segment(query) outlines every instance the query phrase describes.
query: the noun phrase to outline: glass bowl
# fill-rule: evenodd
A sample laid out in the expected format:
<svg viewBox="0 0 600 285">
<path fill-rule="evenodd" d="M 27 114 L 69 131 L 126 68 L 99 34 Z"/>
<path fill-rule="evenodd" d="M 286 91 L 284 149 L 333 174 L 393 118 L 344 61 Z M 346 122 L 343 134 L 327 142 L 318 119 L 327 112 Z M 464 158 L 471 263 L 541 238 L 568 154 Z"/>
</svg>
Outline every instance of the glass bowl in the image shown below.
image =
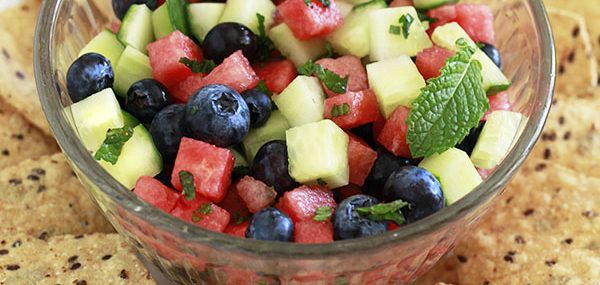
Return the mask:
<svg viewBox="0 0 600 285">
<path fill-rule="evenodd" d="M 523 132 L 506 158 L 485 181 L 460 201 L 420 221 L 374 237 L 316 245 L 306 245 L 241 239 L 195 227 L 154 208 L 125 188 L 103 170 L 82 145 L 70 124 L 71 114 L 62 110 L 72 102 L 66 92 L 65 73 L 80 49 L 97 33 L 109 23 L 115 20 L 109 0 L 48 0 L 43 3 L 37 27 L 35 42 L 35 68 L 37 85 L 43 109 L 58 142 L 87 191 L 119 233 L 138 249 L 141 256 L 156 266 L 162 274 L 175 283 L 192 284 L 408 284 L 428 270 L 472 227 L 489 207 L 491 200 L 499 194 L 523 162 L 537 140 L 549 112 L 555 76 L 554 46 L 546 13 L 541 0 L 528 0 L 478 1 L 491 5 L 496 17 L 497 46 L 503 55 L 504 71 L 513 82 L 510 92 L 512 107 L 529 117 Z"/>
</svg>

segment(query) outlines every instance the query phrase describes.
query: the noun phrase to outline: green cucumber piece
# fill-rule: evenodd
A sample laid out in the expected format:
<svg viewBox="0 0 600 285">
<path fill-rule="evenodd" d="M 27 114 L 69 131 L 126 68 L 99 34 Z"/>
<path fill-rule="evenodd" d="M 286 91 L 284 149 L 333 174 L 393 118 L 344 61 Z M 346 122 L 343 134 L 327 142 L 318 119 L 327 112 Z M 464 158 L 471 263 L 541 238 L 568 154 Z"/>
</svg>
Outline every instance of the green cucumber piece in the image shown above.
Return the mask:
<svg viewBox="0 0 600 285">
<path fill-rule="evenodd" d="M 258 18 L 256 14 L 260 14 L 265 17 L 264 27 L 270 27 L 273 20 L 273 15 L 276 10 L 276 7 L 271 0 L 228 0 L 220 19 L 219 18 L 219 23 L 230 22 L 236 22 L 244 25 L 258 35 L 259 33 L 259 28 Z"/>
<path fill-rule="evenodd" d="M 91 40 L 86 45 L 80 52 L 78 56 L 88 53 L 92 52 L 100 54 L 107 58 L 110 62 L 112 66 L 116 65 L 125 47 L 117 38 L 116 34 L 111 31 L 107 29 L 103 29 L 102 31 Z"/>
<path fill-rule="evenodd" d="M 170 18 L 171 23 L 172 23 L 174 28 L 186 35 L 190 35 L 190 31 L 188 23 L 187 8 L 188 3 L 187 0 L 166 0 L 164 5 L 168 6 L 168 11 Z"/>
<path fill-rule="evenodd" d="M 133 135 L 124 145 L 119 156 L 117 161 L 114 165 L 108 162 L 101 160 L 99 161 L 100 165 L 114 177 L 119 182 L 129 189 L 133 189 L 139 177 L 144 176 L 154 176 L 160 173 L 163 165 L 161 156 L 154 144 L 150 134 L 143 125 L 139 125 L 133 129 Z"/>
<path fill-rule="evenodd" d="M 370 12 L 369 16 L 370 34 L 370 47 L 369 56 L 371 61 L 378 61 L 403 55 L 414 56 L 421 51 L 432 46 L 432 43 L 424 28 L 420 23 L 418 15 L 414 7 L 400 7 L 384 9 L 380 9 Z M 399 21 L 401 17 L 408 14 L 414 19 L 410 27 L 407 39 L 401 34 L 390 33 L 390 26 L 402 26 Z"/>
<path fill-rule="evenodd" d="M 191 32 L 201 43 L 205 37 L 212 28 L 217 25 L 220 18 L 223 13 L 226 4 L 222 3 L 196 3 L 188 5 L 188 14 L 190 25 Z"/>
<path fill-rule="evenodd" d="M 424 79 L 418 70 L 411 58 L 406 55 L 402 55 L 396 58 L 388 59 L 366 65 L 369 84 L 371 88 L 376 94 L 381 112 L 386 118 L 400 105 L 410 107 L 413 101 L 420 95 L 420 90 L 427 85 Z"/>
<path fill-rule="evenodd" d="M 237 167 L 247 167 L 250 165 L 249 164 L 246 158 L 238 149 L 234 147 L 230 147 L 229 149 L 232 153 L 235 159 L 234 168 Z"/>
<path fill-rule="evenodd" d="M 461 26 L 454 22 L 437 27 L 432 34 L 432 39 L 435 44 L 442 47 L 455 51 L 457 50 L 456 41 L 462 37 L 470 47 L 476 48 L 476 52 L 473 54 L 473 58 L 479 61 L 482 66 L 483 88 L 488 93 L 493 93 L 505 90 L 510 87 L 511 83 L 503 73 L 485 53 L 483 53 L 475 43 L 463 29 Z"/>
<path fill-rule="evenodd" d="M 454 148 L 452 148 L 440 154 L 435 154 L 422 160 L 419 166 L 431 172 L 434 176 L 438 178 L 448 205 L 452 204 L 460 199 L 470 192 L 482 182 L 482 179 L 466 153 L 464 151 Z"/>
<path fill-rule="evenodd" d="M 127 46 L 123 52 L 114 70 L 115 76 L 113 87 L 116 94 L 122 97 L 125 97 L 130 86 L 134 83 L 142 79 L 149 79 L 153 78 L 152 72 L 148 56 L 144 54 L 132 47 Z"/>
<path fill-rule="evenodd" d="M 286 131 L 286 135 L 290 176 L 302 184 L 314 185 L 318 184 L 332 189 L 347 185 L 349 181 L 348 153 L 348 135 L 334 123 L 330 120 L 324 120 L 312 123 L 292 128 Z"/>
<path fill-rule="evenodd" d="M 152 17 L 152 22 L 154 37 L 155 39 L 159 39 L 168 35 L 175 30 L 170 18 L 169 13 L 168 5 L 162 5 L 154 11 L 153 10 Z"/>
<path fill-rule="evenodd" d="M 124 122 L 124 125 L 132 127 L 132 128 L 135 127 L 140 124 L 139 120 L 129 113 L 123 110 L 122 109 L 122 114 Z"/>
<path fill-rule="evenodd" d="M 132 47 L 144 53 L 147 53 L 146 46 L 154 40 L 154 34 L 152 26 L 152 11 L 144 4 L 134 4 L 129 8 L 124 17 L 121 26 L 117 35 L 118 39 L 124 44 Z"/>
<path fill-rule="evenodd" d="M 484 169 L 490 169 L 500 164 L 509 151 L 511 146 L 517 135 L 523 117 L 520 113 L 508 111 L 494 111 L 489 115 L 481 133 L 471 155 L 471 160 L 476 167 Z"/>
<path fill-rule="evenodd" d="M 369 29 L 369 13 L 374 10 L 386 8 L 387 5 L 385 0 L 374 0 L 355 7 L 353 11 L 344 19 L 344 25 L 329 35 L 328 40 L 336 52 L 343 55 L 353 55 L 361 58 L 367 56 L 370 50 Z"/>
<path fill-rule="evenodd" d="M 272 112 L 266 123 L 262 126 L 251 130 L 243 141 L 243 147 L 247 158 L 251 161 L 253 160 L 260 147 L 266 143 L 273 140 L 285 140 L 285 131 L 290 128 L 290 125 L 286 118 L 280 113 L 282 112 L 276 110 Z"/>
<path fill-rule="evenodd" d="M 318 38 L 306 41 L 301 41 L 295 38 L 291 30 L 284 22 L 269 30 L 269 35 L 275 46 L 280 52 L 294 63 L 296 67 L 300 67 L 309 60 L 313 60 L 318 58 L 327 52 L 325 40 Z"/>
<path fill-rule="evenodd" d="M 124 118 L 118 102 L 112 89 L 107 88 L 84 99 L 69 106 L 72 116 L 75 128 L 83 144 L 88 151 L 94 152 L 98 150 L 105 138 L 107 130 L 113 128 L 120 128 L 124 126 Z"/>
<path fill-rule="evenodd" d="M 317 78 L 306 76 L 298 76 L 278 95 L 276 95 L 272 98 L 278 109 L 285 117 L 291 126 L 293 127 L 322 120 L 324 117 L 324 105 L 325 95 L 320 82 Z"/>
<path fill-rule="evenodd" d="M 413 0 L 413 5 L 414 5 L 416 9 L 423 10 L 427 10 L 439 7 L 440 6 L 447 4 L 454 3 L 458 2 L 458 0 Z"/>
</svg>

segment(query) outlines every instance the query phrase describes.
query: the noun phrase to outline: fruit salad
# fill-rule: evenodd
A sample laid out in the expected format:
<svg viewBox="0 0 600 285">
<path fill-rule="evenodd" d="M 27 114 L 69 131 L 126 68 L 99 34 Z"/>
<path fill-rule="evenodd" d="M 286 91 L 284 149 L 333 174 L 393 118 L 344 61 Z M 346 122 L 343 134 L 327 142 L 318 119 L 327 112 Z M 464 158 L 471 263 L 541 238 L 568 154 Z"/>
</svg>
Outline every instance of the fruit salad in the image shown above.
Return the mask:
<svg viewBox="0 0 600 285">
<path fill-rule="evenodd" d="M 501 69 L 501 56 L 495 45 L 492 11 L 486 5 L 457 3 L 451 0 L 231 0 L 218 2 L 177 0 L 112 0 L 112 4 L 118 20 L 88 42 L 66 72 L 67 90 L 73 103 L 65 109 L 85 148 L 108 173 L 152 206 L 197 226 L 242 238 L 299 243 L 324 243 L 377 235 L 419 221 L 460 200 L 482 182 L 505 157 L 520 134 L 527 117 L 511 109 L 508 90 L 511 84 Z"/>
</svg>

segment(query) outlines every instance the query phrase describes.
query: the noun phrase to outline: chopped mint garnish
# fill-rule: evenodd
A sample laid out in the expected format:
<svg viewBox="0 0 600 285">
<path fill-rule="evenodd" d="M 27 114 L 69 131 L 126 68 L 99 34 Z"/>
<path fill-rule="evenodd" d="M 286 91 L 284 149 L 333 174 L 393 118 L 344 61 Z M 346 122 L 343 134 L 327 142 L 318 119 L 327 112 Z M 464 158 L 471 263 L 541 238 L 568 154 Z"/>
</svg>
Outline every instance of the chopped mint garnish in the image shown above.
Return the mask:
<svg viewBox="0 0 600 285">
<path fill-rule="evenodd" d="M 390 34 L 399 35 L 401 34 L 401 26 L 394 25 L 390 25 L 389 28 L 389 32 Z"/>
<path fill-rule="evenodd" d="M 211 213 L 212 211 L 212 203 L 208 202 L 201 205 L 195 210 L 193 211 L 192 216 L 192 220 L 195 224 L 196 223 L 202 220 L 203 216 Z"/>
<path fill-rule="evenodd" d="M 112 165 L 116 164 L 121 153 L 123 147 L 126 142 L 132 137 L 133 133 L 133 128 L 130 126 L 125 126 L 121 128 L 108 129 L 106 137 L 102 144 L 94 156 L 96 160 L 103 160 L 112 164 Z"/>
<path fill-rule="evenodd" d="M 327 206 L 322 206 L 317 208 L 315 214 L 313 218 L 314 221 L 321 222 L 327 221 L 332 214 L 331 211 L 331 207 Z"/>
<path fill-rule="evenodd" d="M 405 219 L 400 209 L 409 205 L 409 204 L 401 200 L 397 200 L 389 203 L 378 204 L 368 207 L 362 207 L 356 208 L 357 213 L 362 216 L 368 219 L 375 221 L 393 221 L 400 225 L 404 223 Z"/>
<path fill-rule="evenodd" d="M 489 108 L 489 103 L 485 92 L 482 87 L 481 63 L 471 58 L 476 49 L 468 46 L 463 38 L 456 41 L 459 48 L 457 53 L 446 60 L 446 64 L 441 70 L 441 76 L 429 80 L 427 86 L 421 90 L 420 96 L 413 102 L 411 111 L 406 122 L 408 126 L 407 140 L 413 157 L 428 157 L 435 153 L 440 153 L 454 146 L 465 138 L 471 128 L 476 127 L 484 114 Z"/>
<path fill-rule="evenodd" d="M 329 7 L 331 5 L 330 0 L 317 0 L 325 7 Z M 306 6 L 310 8 L 312 4 L 312 0 L 304 0 L 304 2 L 306 5 Z"/>
<path fill-rule="evenodd" d="M 203 60 L 200 62 L 185 57 L 181 57 L 183 58 L 180 58 L 179 62 L 187 66 L 194 73 L 208 73 L 212 71 L 216 66 L 215 62 L 211 60 Z"/>
<path fill-rule="evenodd" d="M 339 105 L 335 104 L 332 106 L 331 113 L 331 117 L 333 118 L 341 116 L 348 115 L 350 112 L 350 108 L 349 104 L 345 103 L 343 103 Z"/>
<path fill-rule="evenodd" d="M 346 93 L 348 81 L 348 76 L 342 78 L 337 74 L 325 68 L 319 64 L 315 64 L 311 59 L 304 64 L 298 68 L 298 73 L 303 75 L 310 76 L 314 74 L 318 77 L 325 86 L 331 91 L 338 94 L 342 94 Z"/>
<path fill-rule="evenodd" d="M 323 186 L 323 187 L 327 185 L 327 184 L 322 178 L 318 178 L 316 181 L 318 185 Z"/>
<path fill-rule="evenodd" d="M 196 188 L 194 180 L 194 176 L 190 172 L 183 170 L 178 173 L 179 179 L 183 190 L 183 194 L 186 200 L 191 200 L 195 198 L 196 194 Z"/>
<path fill-rule="evenodd" d="M 265 93 L 270 96 L 272 96 L 272 92 L 268 89 L 264 80 L 263 80 L 259 82 L 260 83 L 256 86 L 256 90 L 257 89 Z"/>
<path fill-rule="evenodd" d="M 418 10 L 417 9 L 417 14 L 420 21 L 426 21 L 430 23 L 430 24 L 438 21 L 437 20 L 437 19 L 429 17 L 425 12 Z"/>
<path fill-rule="evenodd" d="M 249 215 L 242 215 L 238 212 L 235 212 L 234 215 L 234 220 L 236 225 L 239 225 L 250 219 Z"/>
<path fill-rule="evenodd" d="M 327 51 L 326 53 L 319 57 L 322 58 L 333 58 L 334 54 L 333 48 L 331 44 L 328 42 L 326 42 L 325 47 Z"/>
<path fill-rule="evenodd" d="M 402 34 L 405 39 L 408 38 L 409 34 L 410 27 L 414 20 L 414 19 L 411 15 L 407 13 L 408 14 L 402 15 L 399 19 L 399 23 L 402 24 Z"/>
<path fill-rule="evenodd" d="M 269 58 L 271 54 L 275 49 L 274 45 L 270 38 L 266 34 L 265 22 L 265 18 L 261 13 L 256 13 L 258 21 L 258 27 L 259 33 L 257 36 L 257 58 L 259 61 L 263 61 Z"/>
<path fill-rule="evenodd" d="M 312 0 L 304 0 L 305 5 L 310 8 L 312 4 Z"/>
</svg>

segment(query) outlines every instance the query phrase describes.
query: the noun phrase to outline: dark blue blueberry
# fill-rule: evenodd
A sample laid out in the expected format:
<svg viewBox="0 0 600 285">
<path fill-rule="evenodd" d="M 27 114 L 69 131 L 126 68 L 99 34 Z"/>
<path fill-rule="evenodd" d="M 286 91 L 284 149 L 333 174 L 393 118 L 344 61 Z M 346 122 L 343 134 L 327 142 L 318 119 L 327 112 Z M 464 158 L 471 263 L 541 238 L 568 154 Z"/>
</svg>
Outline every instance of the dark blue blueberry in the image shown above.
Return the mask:
<svg viewBox="0 0 600 285">
<path fill-rule="evenodd" d="M 177 104 L 168 106 L 160 111 L 154 118 L 150 126 L 149 131 L 157 148 L 161 154 L 165 163 L 166 164 L 174 162 L 180 143 L 181 139 L 186 133 L 184 118 L 185 105 L 181 104 Z"/>
<path fill-rule="evenodd" d="M 383 188 L 389 176 L 400 167 L 413 164 L 412 160 L 405 158 L 397 157 L 382 148 L 377 148 L 377 158 L 362 188 L 364 193 L 378 198 L 383 200 L 382 191 L 383 193 Z"/>
<path fill-rule="evenodd" d="M 149 124 L 157 113 L 165 107 L 171 104 L 171 100 L 164 85 L 153 79 L 144 79 L 134 83 L 128 90 L 124 108 L 141 122 L 145 124 Z"/>
<path fill-rule="evenodd" d="M 409 208 L 404 206 L 401 210 L 406 220 L 406 224 L 414 222 L 430 215 L 436 212 L 444 207 L 445 199 L 439 182 L 430 172 L 422 168 L 414 166 L 406 166 L 400 168 L 392 173 L 389 177 L 385 185 L 383 194 L 385 202 L 391 202 L 399 199 L 410 204 Z"/>
<path fill-rule="evenodd" d="M 228 22 L 229 23 L 222 23 L 217 25 L 210 30 L 203 41 L 203 54 L 206 59 L 212 60 L 217 64 L 222 62 L 226 58 L 235 52 L 241 50 L 245 57 L 250 61 L 255 61 L 257 50 L 257 42 L 256 35 L 247 27 L 241 24 Z"/>
<path fill-rule="evenodd" d="M 161 182 L 166 186 L 170 187 L 174 189 L 174 188 L 171 182 L 172 174 L 173 169 L 174 167 L 173 163 L 168 163 L 164 161 L 163 169 L 159 174 L 155 176 L 155 179 L 159 180 Z"/>
<path fill-rule="evenodd" d="M 261 210 L 252 217 L 245 234 L 246 238 L 261 240 L 289 242 L 293 241 L 294 225 L 290 217 L 283 212 L 273 207 L 269 207 Z"/>
<path fill-rule="evenodd" d="M 194 93 L 186 105 L 185 114 L 185 121 L 191 137 L 215 145 L 222 147 L 227 147 L 241 143 L 248 132 L 250 127 L 250 112 L 246 103 L 240 94 L 236 91 L 224 85 L 216 84 L 212 84 L 204 87 Z"/>
<path fill-rule="evenodd" d="M 251 127 L 255 128 L 260 126 L 264 124 L 269 118 L 271 113 L 272 107 L 272 103 L 269 95 L 262 91 L 258 89 L 252 89 L 247 91 L 246 91 L 241 94 L 248 106 L 250 111 L 251 123 Z"/>
<path fill-rule="evenodd" d="M 156 0 L 112 0 L 113 11 L 114 11 L 116 16 L 121 20 L 122 20 L 124 16 L 130 7 L 135 4 L 145 4 L 147 5 L 149 9 L 154 10 L 158 7 L 158 1 Z"/>
<path fill-rule="evenodd" d="M 482 45 L 481 50 L 495 63 L 493 64 L 497 65 L 500 69 L 502 65 L 501 57 L 499 52 L 496 47 L 490 44 L 481 42 Z"/>
<path fill-rule="evenodd" d="M 481 122 L 480 122 L 478 126 L 470 130 L 469 134 L 455 147 L 464 151 L 470 156 L 478 140 L 482 130 L 485 124 L 485 121 Z"/>
<path fill-rule="evenodd" d="M 67 72 L 67 86 L 68 92 L 73 102 L 77 102 L 82 100 L 95 93 L 107 88 L 112 88 L 114 80 L 114 73 L 110 61 L 102 55 L 95 53 L 86 53 L 74 61 L 69 68 Z"/>
<path fill-rule="evenodd" d="M 379 203 L 378 199 L 367 195 L 354 195 L 344 200 L 336 209 L 332 218 L 335 240 L 341 240 L 365 237 L 383 233 L 387 231 L 388 221 L 376 221 L 370 220 L 358 214 L 355 208 L 365 207 L 369 207 Z"/>
<path fill-rule="evenodd" d="M 299 186 L 289 174 L 289 167 L 286 141 L 276 140 L 264 144 L 259 150 L 255 156 L 250 168 L 250 173 L 252 177 L 263 182 L 268 185 L 273 187 L 278 193 L 280 195 Z"/>
<path fill-rule="evenodd" d="M 378 145 L 374 138 L 373 131 L 373 125 L 374 124 L 370 123 L 351 129 L 351 132 L 356 135 L 363 139 L 370 147 L 375 149 L 379 146 Z"/>
</svg>

